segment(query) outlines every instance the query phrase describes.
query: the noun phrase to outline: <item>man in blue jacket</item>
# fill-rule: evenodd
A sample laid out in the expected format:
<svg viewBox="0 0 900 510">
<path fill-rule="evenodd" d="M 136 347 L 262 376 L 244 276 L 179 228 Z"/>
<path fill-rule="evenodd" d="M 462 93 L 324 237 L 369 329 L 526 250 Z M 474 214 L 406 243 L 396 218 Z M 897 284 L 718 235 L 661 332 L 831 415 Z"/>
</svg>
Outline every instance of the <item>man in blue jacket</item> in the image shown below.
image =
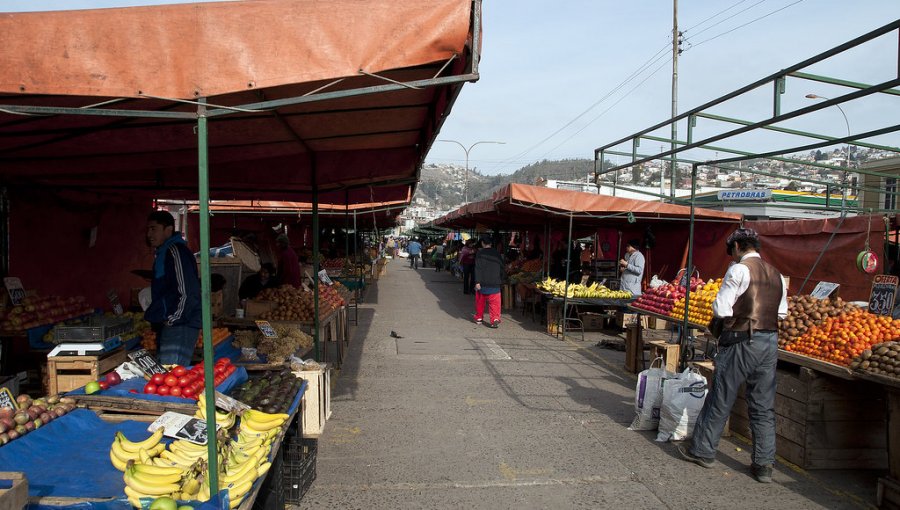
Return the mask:
<svg viewBox="0 0 900 510">
<path fill-rule="evenodd" d="M 173 215 L 165 211 L 155 211 L 148 215 L 146 233 L 147 245 L 156 249 L 151 286 L 152 302 L 145 312 L 145 319 L 158 328 L 159 362 L 165 365 L 172 364 L 189 365 L 195 348 L 201 326 L 201 312 L 200 285 L 195 256 L 188 248 L 181 233 L 175 231 Z"/>
</svg>

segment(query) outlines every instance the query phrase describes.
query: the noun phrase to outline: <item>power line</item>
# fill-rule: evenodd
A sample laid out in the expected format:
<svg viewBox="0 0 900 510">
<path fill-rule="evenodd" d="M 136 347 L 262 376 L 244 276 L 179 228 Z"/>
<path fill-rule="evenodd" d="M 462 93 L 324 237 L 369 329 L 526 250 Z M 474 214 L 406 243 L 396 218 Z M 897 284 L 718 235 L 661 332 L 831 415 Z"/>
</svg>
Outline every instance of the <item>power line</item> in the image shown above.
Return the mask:
<svg viewBox="0 0 900 510">
<path fill-rule="evenodd" d="M 697 32 L 693 34 L 691 38 L 695 37 L 700 34 L 715 27 L 744 13 L 765 2 L 767 0 L 760 0 L 755 3 L 721 20 L 716 23 Z"/>
<path fill-rule="evenodd" d="M 546 142 L 585 115 L 624 86 L 647 68 L 655 63 L 661 53 L 665 52 L 669 47 L 668 43 L 658 51 L 636 70 L 627 77 L 619 84 L 605 95 L 564 125 L 543 139 L 524 150 L 500 162 L 500 164 L 511 162 L 522 157 Z"/>
<path fill-rule="evenodd" d="M 695 47 L 723 36 L 761 20 L 786 9 L 804 1 L 805 0 L 797 0 L 785 6 L 768 13 L 736 27 L 712 37 L 692 45 Z"/>
<path fill-rule="evenodd" d="M 743 3 L 748 0 L 741 0 L 725 9 L 688 28 L 682 31 L 683 33 L 687 33 L 687 32 L 704 24 L 708 21 L 715 18 L 724 13 Z"/>
</svg>

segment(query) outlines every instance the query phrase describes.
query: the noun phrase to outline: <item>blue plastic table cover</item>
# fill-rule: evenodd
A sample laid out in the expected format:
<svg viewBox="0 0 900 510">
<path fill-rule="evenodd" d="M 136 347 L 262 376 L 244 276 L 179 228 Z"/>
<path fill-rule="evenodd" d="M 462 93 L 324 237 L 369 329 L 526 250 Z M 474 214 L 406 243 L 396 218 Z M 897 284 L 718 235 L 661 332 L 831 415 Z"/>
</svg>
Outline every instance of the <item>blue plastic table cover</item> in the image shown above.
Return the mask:
<svg viewBox="0 0 900 510">
<path fill-rule="evenodd" d="M 101 390 L 93 395 L 134 398 L 144 400 L 178 403 L 190 403 L 194 400 L 185 398 L 142 393 L 144 387 L 147 381 L 140 377 L 126 380 L 121 383 L 106 390 Z M 222 393 L 227 394 L 235 388 L 248 380 L 248 375 L 247 370 L 243 367 L 236 367 L 235 371 L 219 385 L 215 388 Z M 85 394 L 84 386 L 75 390 L 68 392 L 67 395 L 81 395 Z M 129 392 L 136 389 L 137 393 Z"/>
</svg>

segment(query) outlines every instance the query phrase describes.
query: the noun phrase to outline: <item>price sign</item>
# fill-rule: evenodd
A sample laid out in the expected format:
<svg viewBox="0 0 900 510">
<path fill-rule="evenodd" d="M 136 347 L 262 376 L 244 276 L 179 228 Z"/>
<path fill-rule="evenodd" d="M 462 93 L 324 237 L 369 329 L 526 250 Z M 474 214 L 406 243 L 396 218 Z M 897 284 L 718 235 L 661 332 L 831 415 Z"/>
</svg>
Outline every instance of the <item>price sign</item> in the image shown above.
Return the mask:
<svg viewBox="0 0 900 510">
<path fill-rule="evenodd" d="M 251 407 L 243 403 L 218 391 L 215 391 L 216 402 L 216 406 L 225 410 L 239 414 Z"/>
<path fill-rule="evenodd" d="M 329 286 L 333 285 L 333 282 L 328 275 L 326 270 L 322 269 L 324 270 L 319 271 L 318 275 L 320 280 L 325 284 Z"/>
<path fill-rule="evenodd" d="M 871 313 L 881 315 L 891 315 L 893 310 L 897 288 L 900 280 L 897 276 L 885 275 L 881 274 L 874 277 L 872 288 L 870 295 L 868 309 Z"/>
<path fill-rule="evenodd" d="M 8 388 L 0 388 L 0 408 L 5 407 L 10 407 L 13 409 L 18 409 L 16 401 L 11 392 Z"/>
<path fill-rule="evenodd" d="M 163 436 L 179 439 L 183 439 L 196 444 L 205 445 L 208 439 L 208 430 L 206 421 L 186 415 L 169 411 L 165 413 L 158 418 L 148 427 L 148 431 L 153 432 L 159 428 L 164 427 Z M 216 428 L 217 430 L 222 426 L 217 424 Z"/>
<path fill-rule="evenodd" d="M 4 284 L 9 294 L 12 305 L 19 305 L 26 296 L 24 288 L 21 281 L 18 277 L 4 277 Z"/>
<path fill-rule="evenodd" d="M 274 329 L 268 321 L 260 320 L 255 321 L 258 328 L 263 335 L 267 338 L 278 338 L 278 336 Z"/>
<path fill-rule="evenodd" d="M 127 354 L 131 360 L 144 374 L 148 378 L 157 373 L 163 374 L 167 372 L 146 349 L 141 349 Z"/>
<path fill-rule="evenodd" d="M 820 281 L 813 291 L 811 292 L 810 296 L 819 299 L 823 299 L 828 297 L 834 293 L 838 289 L 840 285 L 835 283 Z"/>
</svg>

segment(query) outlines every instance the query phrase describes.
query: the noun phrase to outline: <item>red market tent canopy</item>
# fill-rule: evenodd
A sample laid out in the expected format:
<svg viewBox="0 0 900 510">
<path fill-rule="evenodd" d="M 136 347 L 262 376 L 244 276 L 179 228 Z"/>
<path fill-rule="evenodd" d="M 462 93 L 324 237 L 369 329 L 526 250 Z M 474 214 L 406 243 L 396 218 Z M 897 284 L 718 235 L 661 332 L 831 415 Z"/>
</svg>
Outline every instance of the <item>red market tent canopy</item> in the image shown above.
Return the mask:
<svg viewBox="0 0 900 510">
<path fill-rule="evenodd" d="M 307 201 L 315 184 L 322 193 L 321 202 L 356 203 L 403 200 L 418 180 L 419 167 L 465 81 L 476 81 L 480 33 L 480 2 L 468 0 L 433 0 L 417 2 L 334 0 L 256 0 L 75 11 L 0 14 L 4 44 L 0 46 L 0 177 L 7 186 L 35 186 L 127 191 L 153 197 L 194 198 L 198 182 L 196 121 L 199 97 L 208 103 L 210 190 L 213 199 L 271 198 Z"/>
<path fill-rule="evenodd" d="M 461 228 L 533 229 L 549 224 L 558 232 L 567 226 L 570 214 L 579 236 L 604 227 L 619 231 L 624 242 L 632 238 L 644 238 L 648 227 L 654 227 L 655 247 L 650 253 L 649 270 L 644 274 L 647 279 L 655 273 L 670 280 L 679 269 L 686 266 L 690 207 L 637 200 L 519 184 L 509 184 L 494 193 L 492 198 L 466 205 L 436 220 L 434 224 L 439 226 Z M 699 268 L 703 277 L 722 276 L 729 262 L 722 248 L 724 240 L 742 219 L 742 215 L 698 208 L 695 213 L 696 222 L 694 264 Z M 634 217 L 634 223 L 629 223 L 628 212 Z M 608 242 L 614 247 L 617 240 L 610 238 Z M 664 223 L 667 228 L 657 228 Z"/>
</svg>

